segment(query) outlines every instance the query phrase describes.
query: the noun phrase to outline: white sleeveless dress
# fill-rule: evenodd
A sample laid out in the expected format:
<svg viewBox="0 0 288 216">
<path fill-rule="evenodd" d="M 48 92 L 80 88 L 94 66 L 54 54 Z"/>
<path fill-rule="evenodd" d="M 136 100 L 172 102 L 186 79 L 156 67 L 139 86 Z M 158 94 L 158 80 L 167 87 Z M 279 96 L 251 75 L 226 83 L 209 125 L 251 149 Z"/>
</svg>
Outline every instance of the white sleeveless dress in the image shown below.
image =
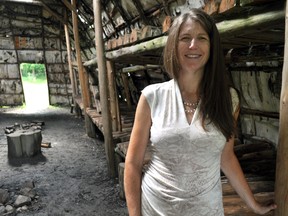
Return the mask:
<svg viewBox="0 0 288 216">
<path fill-rule="evenodd" d="M 202 128 L 198 107 L 190 124 L 188 122 L 185 114 L 179 87 L 176 81 L 173 79 L 167 82 L 147 86 L 142 92 L 147 100 L 151 110 L 152 125 L 150 133 L 152 153 L 152 158 L 144 172 L 142 182 L 142 193 L 141 197 L 142 201 L 142 216 L 224 216 L 222 197 L 222 189 L 220 171 L 220 165 L 221 153 L 226 141 L 225 137 L 211 124 L 207 125 L 207 132 Z M 233 89 L 232 93 L 233 107 L 236 107 L 239 101 L 235 90 Z"/>
</svg>

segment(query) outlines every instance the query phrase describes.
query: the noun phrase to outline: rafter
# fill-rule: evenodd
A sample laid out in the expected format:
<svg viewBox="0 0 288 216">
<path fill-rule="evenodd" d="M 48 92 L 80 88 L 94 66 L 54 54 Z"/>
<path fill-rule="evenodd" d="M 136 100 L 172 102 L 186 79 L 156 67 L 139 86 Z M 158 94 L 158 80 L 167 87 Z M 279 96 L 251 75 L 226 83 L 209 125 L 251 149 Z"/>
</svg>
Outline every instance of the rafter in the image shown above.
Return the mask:
<svg viewBox="0 0 288 216">
<path fill-rule="evenodd" d="M 38 0 L 1 0 L 1 2 L 8 2 L 23 3 L 30 4 L 41 5 L 42 3 Z"/>
<path fill-rule="evenodd" d="M 53 12 L 53 10 L 44 3 L 43 0 L 40 0 L 40 2 L 44 9 L 48 11 L 48 13 L 49 13 L 64 25 L 66 24 L 65 20 L 64 18 L 59 16 L 57 13 Z"/>
<path fill-rule="evenodd" d="M 111 0 L 111 1 L 115 6 L 119 12 L 125 22 L 128 24 L 130 23 L 128 14 L 127 13 L 122 6 L 119 0 Z"/>
<path fill-rule="evenodd" d="M 75 7 L 66 0 L 61 0 L 64 5 L 71 11 L 76 12 L 76 11 Z"/>
<path fill-rule="evenodd" d="M 138 11 L 141 18 L 147 26 L 148 25 L 150 24 L 150 22 L 147 18 L 145 14 L 145 11 L 143 10 L 143 6 L 139 0 L 132 0 L 133 3 Z"/>
</svg>

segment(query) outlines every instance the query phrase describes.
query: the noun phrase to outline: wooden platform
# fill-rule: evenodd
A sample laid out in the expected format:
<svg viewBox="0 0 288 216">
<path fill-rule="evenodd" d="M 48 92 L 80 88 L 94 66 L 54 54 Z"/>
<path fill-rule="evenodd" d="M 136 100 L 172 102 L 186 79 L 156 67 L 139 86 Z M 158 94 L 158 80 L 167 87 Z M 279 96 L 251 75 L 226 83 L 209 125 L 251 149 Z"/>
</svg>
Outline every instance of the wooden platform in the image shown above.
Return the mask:
<svg viewBox="0 0 288 216">
<path fill-rule="evenodd" d="M 122 125 L 121 131 L 116 131 L 112 133 L 114 142 L 115 144 L 127 141 L 130 139 L 130 135 L 132 128 L 134 118 L 130 117 L 130 115 L 126 113 L 126 116 L 125 114 L 121 115 L 121 127 Z M 102 117 L 95 109 L 87 108 L 86 111 L 87 115 L 91 118 L 91 120 L 99 130 L 103 133 L 103 128 Z"/>
</svg>

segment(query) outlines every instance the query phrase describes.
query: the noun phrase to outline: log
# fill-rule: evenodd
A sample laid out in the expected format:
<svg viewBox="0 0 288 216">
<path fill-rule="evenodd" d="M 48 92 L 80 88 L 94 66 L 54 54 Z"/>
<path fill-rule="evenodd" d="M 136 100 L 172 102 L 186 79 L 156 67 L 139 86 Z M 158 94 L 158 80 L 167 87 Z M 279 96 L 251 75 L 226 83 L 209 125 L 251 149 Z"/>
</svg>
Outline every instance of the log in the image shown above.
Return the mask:
<svg viewBox="0 0 288 216">
<path fill-rule="evenodd" d="M 172 19 L 171 16 L 166 16 L 162 24 L 162 32 L 164 33 L 168 31 L 172 23 Z"/>
<path fill-rule="evenodd" d="M 144 42 L 139 44 L 133 45 L 135 46 L 126 47 L 113 51 L 107 52 L 106 54 L 106 58 L 110 60 L 115 60 L 120 57 L 124 57 L 126 56 L 133 55 L 141 53 L 145 51 L 149 51 L 156 50 L 159 48 L 163 48 L 165 45 L 167 40 L 167 36 L 161 36 L 163 37 L 156 38 L 149 41 Z"/>
<path fill-rule="evenodd" d="M 115 77 L 115 66 L 114 62 L 108 61 L 106 63 L 107 67 L 107 71 L 108 77 L 107 75 L 109 93 L 109 97 L 111 117 L 112 122 L 111 123 L 112 127 L 112 131 L 116 131 L 120 129 L 119 125 L 121 124 L 120 119 L 120 115 L 118 107 L 119 107 L 116 88 L 114 77 Z"/>
<path fill-rule="evenodd" d="M 13 133 L 7 135 L 8 149 L 8 157 L 11 158 L 27 157 L 31 157 L 37 154 L 41 153 L 41 147 L 42 137 L 41 130 L 18 130 Z"/>
<path fill-rule="evenodd" d="M 254 195 L 256 193 L 267 192 L 274 192 L 274 186 L 275 182 L 273 181 L 249 181 L 248 183 Z M 223 195 L 225 196 L 230 195 L 234 195 L 238 194 L 236 192 L 229 182 L 222 182 L 222 187 Z"/>
<path fill-rule="evenodd" d="M 122 68 L 121 72 L 124 73 L 131 73 L 144 70 L 149 69 L 158 69 L 162 67 L 158 65 L 145 65 L 147 66 L 139 65 L 135 65 L 133 66 Z"/>
<path fill-rule="evenodd" d="M 121 76 L 124 88 L 125 96 L 125 97 L 127 104 L 128 108 L 131 109 L 132 107 L 131 99 L 130 94 L 129 87 L 128 87 L 129 85 L 128 78 L 127 74 L 121 73 Z"/>
<path fill-rule="evenodd" d="M 230 38 L 234 36 L 235 35 L 240 36 L 238 35 L 250 34 L 259 32 L 259 29 L 263 28 L 263 29 L 267 28 L 267 26 L 279 25 L 279 23 L 283 23 L 284 22 L 285 14 L 285 10 L 281 9 L 283 10 L 270 11 L 263 13 L 255 15 L 249 16 L 249 18 L 229 20 L 217 23 L 217 27 L 221 36 L 222 40 L 228 37 Z"/>
<path fill-rule="evenodd" d="M 71 82 L 72 94 L 72 98 L 74 98 L 75 98 L 77 93 L 77 87 L 76 77 L 74 76 L 72 62 L 71 47 L 70 43 L 69 30 L 68 26 L 69 25 L 65 24 L 64 27 L 66 43 L 67 55 L 68 64 L 70 80 Z M 67 24 L 67 13 L 67 12 L 65 9 L 65 18 Z M 74 99 L 73 100 L 73 104 L 74 108 L 76 106 L 75 101 Z"/>
<path fill-rule="evenodd" d="M 124 200 L 126 199 L 125 197 L 124 182 L 124 175 L 125 163 L 121 162 L 123 163 L 119 163 L 118 169 L 119 179 L 119 194 L 120 198 Z"/>
<path fill-rule="evenodd" d="M 238 158 L 240 163 L 244 161 L 248 161 L 252 162 L 254 161 L 274 159 L 276 160 L 276 151 L 272 150 L 265 150 L 263 151 L 255 152 L 243 155 L 241 158 Z"/>
<path fill-rule="evenodd" d="M 234 151 L 237 157 L 240 158 L 245 154 L 256 152 L 267 150 L 271 150 L 275 149 L 273 145 L 267 142 L 263 142 L 265 141 L 261 142 L 255 142 L 251 144 L 242 144 L 235 146 L 234 147 Z"/>
<path fill-rule="evenodd" d="M 101 14 L 101 0 L 94 0 L 93 3 L 94 22 L 95 30 L 95 47 L 97 47 L 97 56 L 99 76 L 99 83 L 101 108 L 101 112 L 103 120 L 103 129 L 105 145 L 105 150 L 108 166 L 108 170 L 112 178 L 116 176 L 116 169 L 114 159 L 114 150 L 115 146 L 114 146 L 112 134 L 111 115 L 109 111 L 109 104 L 108 100 L 109 94 L 107 88 L 108 84 L 107 77 L 107 72 L 104 46 L 103 35 L 102 23 Z"/>
<path fill-rule="evenodd" d="M 86 107 L 90 107 L 91 103 L 89 91 L 88 86 L 88 77 L 86 72 L 83 66 L 81 54 L 81 51 L 79 39 L 78 19 L 78 15 L 73 11 L 72 12 L 73 34 L 74 36 L 74 43 L 76 51 L 76 56 L 78 71 L 78 75 L 80 83 L 81 95 L 82 100 L 83 104 L 83 109 L 85 121 L 85 130 L 88 134 L 90 133 L 89 128 L 90 130 L 89 123 L 89 118 L 87 114 L 86 113 Z M 76 0 L 71 0 L 71 4 L 76 8 Z"/>
</svg>

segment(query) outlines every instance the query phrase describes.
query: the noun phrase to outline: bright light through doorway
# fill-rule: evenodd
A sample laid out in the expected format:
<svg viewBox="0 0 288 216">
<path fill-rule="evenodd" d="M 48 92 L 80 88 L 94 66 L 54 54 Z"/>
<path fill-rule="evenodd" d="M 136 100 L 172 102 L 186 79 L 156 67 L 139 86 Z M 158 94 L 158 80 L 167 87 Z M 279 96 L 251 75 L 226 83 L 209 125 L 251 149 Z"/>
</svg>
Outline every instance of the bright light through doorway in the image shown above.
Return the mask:
<svg viewBox="0 0 288 216">
<path fill-rule="evenodd" d="M 28 111 L 32 111 L 41 110 L 46 108 L 49 107 L 48 89 L 47 82 L 46 74 L 45 70 L 45 66 L 40 64 L 31 64 L 23 63 L 20 67 L 21 71 L 23 88 L 24 89 L 25 105 L 25 109 Z"/>
</svg>

